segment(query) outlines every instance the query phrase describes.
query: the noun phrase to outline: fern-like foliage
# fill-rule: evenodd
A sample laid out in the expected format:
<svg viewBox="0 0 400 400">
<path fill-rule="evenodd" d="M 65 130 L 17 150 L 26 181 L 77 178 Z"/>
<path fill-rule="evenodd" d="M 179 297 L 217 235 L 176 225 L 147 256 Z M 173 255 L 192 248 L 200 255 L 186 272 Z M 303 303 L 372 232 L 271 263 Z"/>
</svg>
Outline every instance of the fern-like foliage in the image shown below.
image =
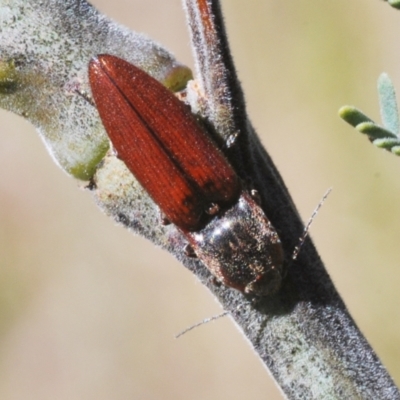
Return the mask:
<svg viewBox="0 0 400 400">
<path fill-rule="evenodd" d="M 339 116 L 362 133 L 367 135 L 369 139 L 375 146 L 386 149 L 397 155 L 400 155 L 400 126 L 398 108 L 396 98 L 395 90 L 391 80 L 387 74 L 383 72 L 378 80 L 378 88 L 382 126 L 376 123 L 355 107 L 351 106 L 343 106 L 339 111 Z M 397 0 L 398 6 L 400 9 L 400 0 Z M 393 0 L 391 3 L 395 3 Z"/>
</svg>

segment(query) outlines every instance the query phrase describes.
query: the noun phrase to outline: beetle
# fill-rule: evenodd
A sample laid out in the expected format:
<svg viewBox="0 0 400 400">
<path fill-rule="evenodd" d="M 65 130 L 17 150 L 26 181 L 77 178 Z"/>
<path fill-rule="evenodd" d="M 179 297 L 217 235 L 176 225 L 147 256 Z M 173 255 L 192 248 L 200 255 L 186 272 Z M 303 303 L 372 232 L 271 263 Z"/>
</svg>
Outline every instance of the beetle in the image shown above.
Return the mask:
<svg viewBox="0 0 400 400">
<path fill-rule="evenodd" d="M 218 281 L 243 293 L 258 297 L 272 295 L 278 291 L 283 277 L 284 251 L 277 232 L 252 194 L 244 185 L 227 159 L 185 104 L 159 82 L 137 67 L 116 56 L 102 54 L 92 59 L 89 64 L 89 80 L 94 101 L 105 129 L 118 156 L 158 206 L 167 219 L 178 228 L 185 237 L 194 253 L 204 264 Z"/>
</svg>

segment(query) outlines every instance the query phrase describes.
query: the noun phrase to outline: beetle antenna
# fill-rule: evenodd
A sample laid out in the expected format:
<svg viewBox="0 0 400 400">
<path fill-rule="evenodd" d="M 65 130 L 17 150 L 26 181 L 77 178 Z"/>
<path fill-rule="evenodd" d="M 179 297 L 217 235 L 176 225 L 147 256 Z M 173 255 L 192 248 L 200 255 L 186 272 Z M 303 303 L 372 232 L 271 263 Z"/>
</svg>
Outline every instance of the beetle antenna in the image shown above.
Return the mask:
<svg viewBox="0 0 400 400">
<path fill-rule="evenodd" d="M 177 339 L 185 334 L 190 331 L 200 326 L 216 320 L 226 316 L 227 314 L 228 316 L 228 311 L 226 311 L 222 313 L 205 319 L 204 320 L 189 327 L 185 329 L 176 335 L 175 338 Z"/>
<path fill-rule="evenodd" d="M 320 209 L 331 192 L 333 188 L 329 188 L 326 192 L 313 212 L 307 224 L 304 229 L 303 233 L 300 238 L 298 243 L 299 244 L 295 246 L 293 253 L 292 258 L 293 261 L 296 260 L 303 245 L 308 235 L 310 227 Z"/>
<path fill-rule="evenodd" d="M 96 107 L 96 106 L 92 98 L 88 92 L 81 90 L 77 88 L 76 87 L 73 91 L 78 95 L 80 96 L 91 105 L 94 107 Z"/>
</svg>

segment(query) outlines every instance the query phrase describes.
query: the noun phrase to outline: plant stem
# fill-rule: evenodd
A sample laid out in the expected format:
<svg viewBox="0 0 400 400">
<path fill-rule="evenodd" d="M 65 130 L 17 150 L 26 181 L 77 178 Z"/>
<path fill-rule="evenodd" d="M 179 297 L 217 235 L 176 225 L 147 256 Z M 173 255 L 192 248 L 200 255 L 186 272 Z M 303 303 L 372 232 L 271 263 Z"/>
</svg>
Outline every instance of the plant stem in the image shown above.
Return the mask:
<svg viewBox="0 0 400 400">
<path fill-rule="evenodd" d="M 246 301 L 241 294 L 224 289 L 211 288 L 250 342 L 285 394 L 290 399 L 400 399 L 400 394 L 386 370 L 355 324 L 334 286 L 309 237 L 296 260 L 291 264 L 291 256 L 302 232 L 302 222 L 285 186 L 271 159 L 262 146 L 246 117 L 245 106 L 227 43 L 219 0 L 183 0 L 191 33 L 198 78 L 204 90 L 206 109 L 205 115 L 218 130 L 225 141 L 235 135 L 239 135 L 228 156 L 243 177 L 249 177 L 261 195 L 264 211 L 275 227 L 282 241 L 287 261 L 287 273 L 284 284 L 277 296 L 254 305 Z"/>
</svg>

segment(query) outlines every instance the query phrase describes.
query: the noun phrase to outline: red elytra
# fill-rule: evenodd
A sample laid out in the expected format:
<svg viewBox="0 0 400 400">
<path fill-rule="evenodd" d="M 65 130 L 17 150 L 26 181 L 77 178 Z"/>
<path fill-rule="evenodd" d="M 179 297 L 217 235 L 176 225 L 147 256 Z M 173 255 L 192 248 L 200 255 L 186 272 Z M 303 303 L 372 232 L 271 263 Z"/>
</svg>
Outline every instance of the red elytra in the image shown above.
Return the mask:
<svg viewBox="0 0 400 400">
<path fill-rule="evenodd" d="M 275 293 L 281 285 L 284 255 L 278 234 L 260 207 L 248 191 L 244 190 L 237 175 L 225 157 L 199 125 L 189 109 L 168 90 L 157 81 L 130 63 L 111 55 L 100 55 L 90 61 L 89 76 L 93 97 L 103 123 L 111 141 L 119 156 L 170 221 L 180 229 L 199 258 L 216 278 L 226 285 L 254 296 L 266 296 Z"/>
<path fill-rule="evenodd" d="M 224 207 L 236 202 L 240 192 L 240 183 L 236 174 L 224 156 L 211 140 L 203 131 L 189 109 L 171 92 L 149 75 L 130 63 L 111 55 L 100 55 L 90 61 L 89 68 L 89 77 L 94 100 L 106 130 L 117 153 L 137 179 L 159 206 L 169 221 L 185 231 L 195 231 L 201 228 L 207 220 L 206 212 L 214 203 Z"/>
</svg>

